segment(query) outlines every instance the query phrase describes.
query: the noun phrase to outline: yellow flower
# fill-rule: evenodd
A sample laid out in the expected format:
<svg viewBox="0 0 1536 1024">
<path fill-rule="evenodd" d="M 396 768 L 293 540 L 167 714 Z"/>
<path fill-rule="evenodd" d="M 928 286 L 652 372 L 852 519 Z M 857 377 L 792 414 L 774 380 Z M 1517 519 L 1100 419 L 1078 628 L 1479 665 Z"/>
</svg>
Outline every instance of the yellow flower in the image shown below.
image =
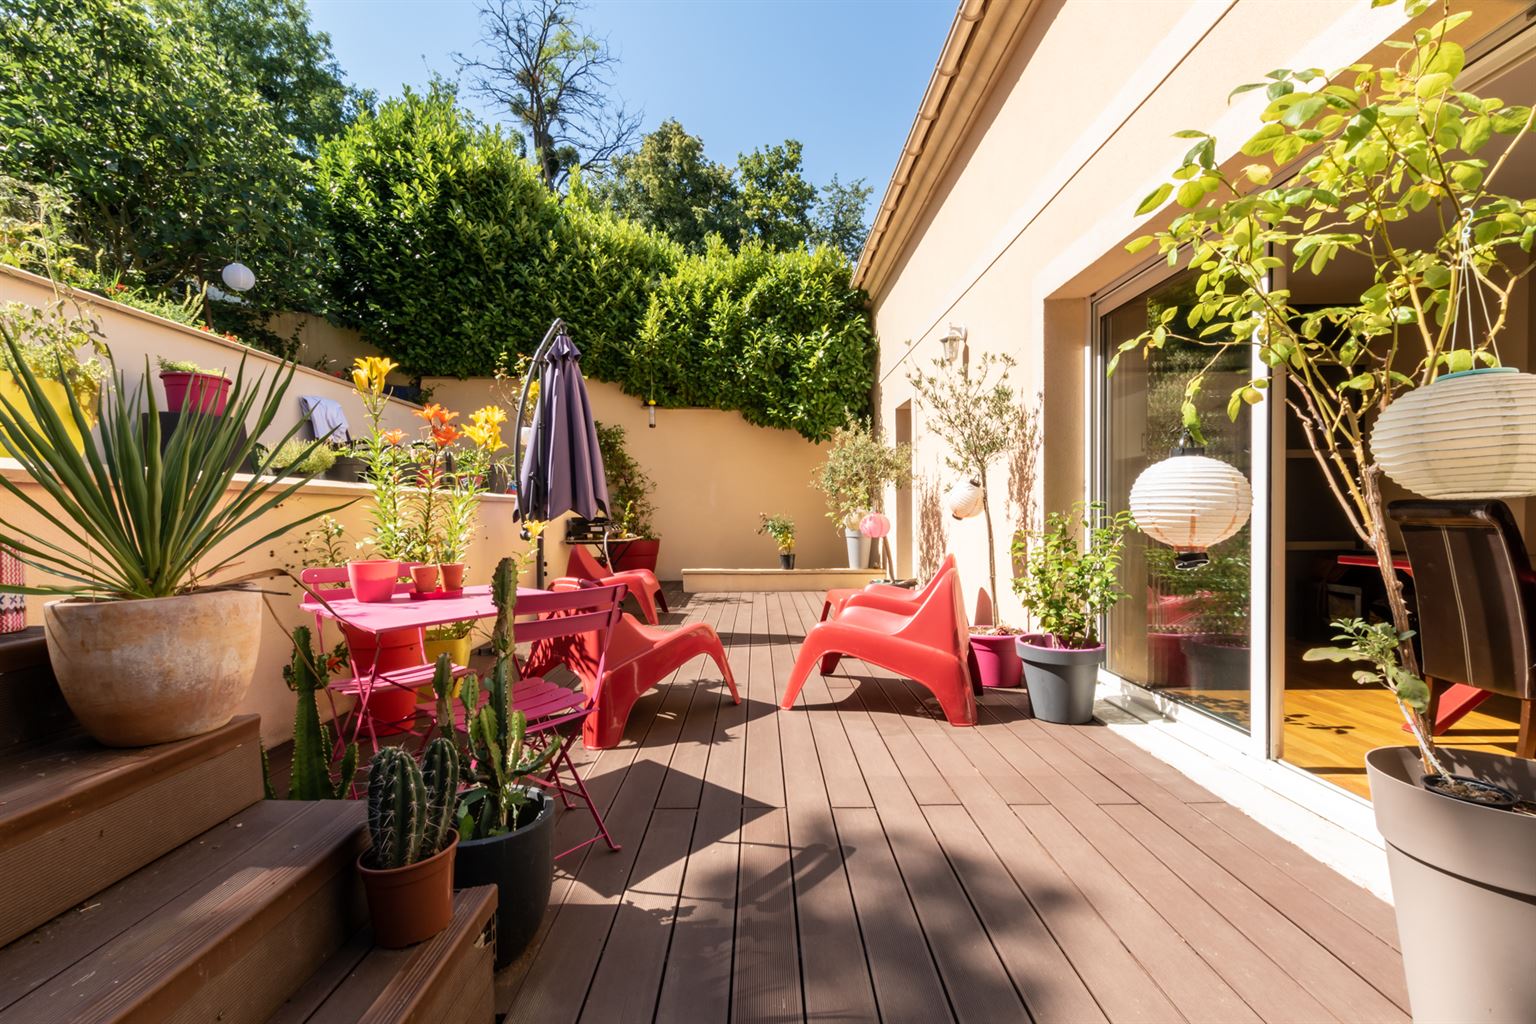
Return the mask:
<svg viewBox="0 0 1536 1024">
<path fill-rule="evenodd" d="M 356 390 L 360 393 L 367 392 L 369 385 L 369 381 L 366 369 L 363 366 L 355 365 L 352 371 L 352 379 Z"/>
<path fill-rule="evenodd" d="M 499 426 L 507 421 L 507 413 L 498 406 L 485 406 L 475 411 L 470 417 L 475 424 Z"/>
<path fill-rule="evenodd" d="M 377 396 L 382 394 L 386 385 L 388 374 L 397 368 L 398 364 L 386 357 L 378 356 L 356 357 L 352 374 L 354 385 L 361 394 Z"/>
</svg>

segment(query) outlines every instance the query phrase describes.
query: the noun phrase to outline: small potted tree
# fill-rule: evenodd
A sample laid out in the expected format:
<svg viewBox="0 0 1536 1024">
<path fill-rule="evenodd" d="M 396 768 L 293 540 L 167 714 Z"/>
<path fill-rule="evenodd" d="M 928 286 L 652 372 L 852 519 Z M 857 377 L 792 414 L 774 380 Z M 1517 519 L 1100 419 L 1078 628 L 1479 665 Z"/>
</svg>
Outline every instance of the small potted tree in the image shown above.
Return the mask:
<svg viewBox="0 0 1536 1024">
<path fill-rule="evenodd" d="M 460 761 L 453 743 L 439 736 L 427 745 L 422 766 L 402 747 L 381 747 L 370 763 L 366 813 L 372 848 L 360 855 L 357 866 L 364 883 L 376 944 L 386 948 L 400 948 L 421 942 L 444 930 L 451 921 L 455 852 L 459 838 L 453 826 Z"/>
<path fill-rule="evenodd" d="M 791 570 L 795 568 L 794 546 L 795 542 L 795 525 L 793 519 L 786 515 L 761 513 L 760 518 L 761 523 L 757 533 L 771 535 L 777 546 L 781 570 Z"/>
<path fill-rule="evenodd" d="M 909 445 L 890 446 L 880 442 L 867 421 L 852 420 L 834 431 L 826 460 L 813 476 L 813 484 L 826 496 L 829 519 L 842 531 L 848 546 L 849 569 L 861 569 L 869 566 L 872 538 L 860 529 L 860 520 L 880 505 L 884 489 L 889 484 L 902 485 L 911 478 L 911 453 Z"/>
<path fill-rule="evenodd" d="M 1119 584 L 1118 571 L 1126 531 L 1134 525 L 1128 512 L 1107 515 L 1102 503 L 1076 503 L 1070 513 L 1050 513 L 1044 529 L 1028 538 L 1025 574 L 1013 580 L 1013 590 L 1035 618 L 1038 632 L 1018 637 L 1017 644 L 1034 714 L 1045 721 L 1080 725 L 1091 720 L 1097 672 L 1106 651 L 1098 636 L 1098 618 L 1125 595 Z M 1021 537 L 1015 540 L 1016 549 L 1025 543 Z"/>
<path fill-rule="evenodd" d="M 222 415 L 225 410 L 232 381 L 221 371 L 204 370 L 195 361 L 158 359 L 159 375 L 165 390 L 167 409 L 172 412 L 191 412 L 216 415 Z"/>
<path fill-rule="evenodd" d="M 603 461 L 609 500 L 609 515 L 625 542 L 614 556 L 612 568 L 616 571 L 646 569 L 654 572 L 659 556 L 659 542 L 651 522 L 656 510 L 649 496 L 654 483 L 628 449 L 626 431 L 622 426 L 597 423 L 596 427 Z"/>
</svg>

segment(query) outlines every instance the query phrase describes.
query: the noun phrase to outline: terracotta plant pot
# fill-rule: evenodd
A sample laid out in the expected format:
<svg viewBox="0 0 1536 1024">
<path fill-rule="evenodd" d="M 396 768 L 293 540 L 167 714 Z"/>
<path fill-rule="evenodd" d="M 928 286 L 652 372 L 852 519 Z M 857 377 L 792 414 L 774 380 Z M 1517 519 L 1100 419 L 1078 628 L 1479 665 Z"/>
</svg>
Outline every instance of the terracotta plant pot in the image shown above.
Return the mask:
<svg viewBox="0 0 1536 1024">
<path fill-rule="evenodd" d="M 412 668 L 419 665 L 423 648 L 423 631 L 419 628 L 388 630 L 378 634 L 364 632 L 343 624 L 342 629 L 358 673 L 364 678 L 376 669 L 381 673 Z M 378 682 L 369 696 L 369 710 L 376 723 L 375 728 L 382 735 L 395 735 L 406 731 L 415 723 L 417 692 Z"/>
<path fill-rule="evenodd" d="M 1030 634 L 1015 638 L 1033 714 L 1044 721 L 1065 724 L 1084 724 L 1092 720 L 1094 697 L 1098 668 L 1105 655 L 1104 645 L 1083 649 L 1052 646 L 1053 637 Z"/>
<path fill-rule="evenodd" d="M 1016 643 L 1017 635 L 985 635 L 971 634 L 970 639 L 971 649 L 981 686 L 991 688 L 1018 688 L 1022 677 L 1022 667 Z"/>
<path fill-rule="evenodd" d="M 536 933 L 549 903 L 553 878 L 555 806 L 553 798 L 542 791 L 530 790 L 537 809 L 535 813 L 524 812 L 527 823 L 504 835 L 461 842 L 453 883 L 459 888 L 495 884 L 498 890 L 496 966 L 498 970 L 512 963 L 523 951 Z"/>
<path fill-rule="evenodd" d="M 224 413 L 232 381 L 221 374 L 195 373 L 169 370 L 160 372 L 166 395 L 166 409 L 171 411 L 196 412 L 217 415 Z"/>
<path fill-rule="evenodd" d="M 443 588 L 446 591 L 457 591 L 462 590 L 465 570 L 465 564 L 461 562 L 453 562 L 440 565 Z"/>
<path fill-rule="evenodd" d="M 109 746 L 131 747 L 163 743 L 198 735 L 223 726 L 233 717 L 255 676 L 264 610 L 261 594 L 253 590 L 231 589 L 152 599 L 116 601 L 54 601 L 44 607 L 45 634 L 51 663 L 60 689 L 73 714 L 93 737 Z"/>
<path fill-rule="evenodd" d="M 655 573 L 659 555 L 660 539 L 640 539 L 625 543 L 614 558 L 614 571 L 622 571 L 645 569 Z"/>
<path fill-rule="evenodd" d="M 437 590 L 439 570 L 437 565 L 420 565 L 412 567 L 411 572 L 416 594 L 427 594 Z"/>
<path fill-rule="evenodd" d="M 365 603 L 387 603 L 392 599 L 399 572 L 399 562 L 388 559 L 349 560 L 347 567 L 349 583 L 356 599 Z"/>
<path fill-rule="evenodd" d="M 1426 790 L 1417 748 L 1384 746 L 1366 754 L 1366 765 L 1377 827 L 1384 836 L 1411 1012 L 1415 1021 L 1528 1022 L 1536 1019 L 1536 973 L 1531 970 L 1530 939 L 1536 928 L 1536 818 L 1482 806 Z M 1449 772 L 1501 786 L 1523 801 L 1536 801 L 1536 762 L 1499 754 L 1442 747 L 1438 751 Z"/>
<path fill-rule="evenodd" d="M 405 867 L 390 869 L 375 869 L 367 866 L 370 851 L 359 856 L 357 864 L 364 886 L 373 927 L 375 944 L 384 948 L 396 949 L 422 942 L 443 931 L 451 922 L 452 914 L 454 867 L 458 844 L 457 832 L 448 846 L 431 857 Z"/>
</svg>

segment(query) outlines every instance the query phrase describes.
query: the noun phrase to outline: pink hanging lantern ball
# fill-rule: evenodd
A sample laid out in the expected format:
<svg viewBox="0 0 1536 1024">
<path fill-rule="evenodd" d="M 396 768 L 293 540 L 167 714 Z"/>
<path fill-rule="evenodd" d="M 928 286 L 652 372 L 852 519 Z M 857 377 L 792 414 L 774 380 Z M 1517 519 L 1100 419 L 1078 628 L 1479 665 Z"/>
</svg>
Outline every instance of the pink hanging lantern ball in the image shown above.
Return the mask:
<svg viewBox="0 0 1536 1024">
<path fill-rule="evenodd" d="M 860 520 L 860 532 L 865 536 L 875 539 L 879 539 L 888 535 L 891 527 L 890 520 L 881 513 L 869 513 Z"/>
</svg>

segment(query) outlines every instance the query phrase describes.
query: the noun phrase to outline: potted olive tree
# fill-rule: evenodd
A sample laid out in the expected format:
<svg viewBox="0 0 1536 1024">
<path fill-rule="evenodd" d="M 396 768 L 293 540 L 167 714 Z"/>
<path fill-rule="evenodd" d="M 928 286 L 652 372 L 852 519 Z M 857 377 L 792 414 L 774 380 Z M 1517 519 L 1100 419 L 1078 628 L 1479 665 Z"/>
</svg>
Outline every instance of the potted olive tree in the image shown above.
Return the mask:
<svg viewBox="0 0 1536 1024">
<path fill-rule="evenodd" d="M 277 510 L 308 478 L 272 476 L 272 455 L 253 460 L 255 437 L 271 426 L 283 408 L 294 365 L 286 364 L 267 379 L 248 377 L 242 364 L 230 393 L 231 416 L 193 416 L 162 443 L 158 405 L 145 376 L 132 386 L 120 370 L 102 391 L 97 435 L 91 436 L 93 416 L 71 391 L 63 413 L 25 359 L 10 326 L 0 322 L 0 339 L 11 354 L 23 405 L 0 393 L 0 444 L 32 479 L 24 484 L 0 475 L 0 487 L 15 500 L 0 517 L 0 543 L 46 579 L 0 590 L 53 597 L 44 609 L 45 634 L 57 683 L 76 718 L 97 740 L 112 746 L 141 746 L 184 738 L 219 728 L 232 717 L 255 674 L 263 611 L 262 594 L 223 577 L 249 552 L 345 504 L 304 514 L 282 514 Z M 235 467 L 257 461 L 258 473 L 238 480 Z M 275 447 L 279 448 L 300 429 L 296 423 Z M 76 437 L 88 438 L 83 452 L 74 447 Z"/>
<path fill-rule="evenodd" d="M 1453 375 L 1500 365 L 1494 342 L 1507 324 L 1516 287 L 1536 266 L 1528 256 L 1536 230 L 1536 204 L 1499 192 L 1512 154 L 1536 124 L 1531 108 L 1474 96 L 1458 86 L 1466 55 L 1450 34 L 1468 15 L 1454 14 L 1391 45 L 1399 56 L 1391 65 L 1357 64 L 1329 75 L 1318 69 L 1281 70 L 1237 92 L 1263 88 L 1268 99 L 1258 130 L 1239 147 L 1250 162 L 1234 170 L 1218 163 L 1216 139 L 1201 131 L 1179 133 L 1192 143 L 1177 172 L 1141 203 L 1140 212 L 1157 211 L 1171 196 L 1176 206 L 1166 227 L 1131 244 L 1134 250 L 1153 245 L 1173 264 L 1193 259 L 1199 278 L 1192 306 L 1168 309 L 1121 350 L 1158 349 L 1170 335 L 1197 339 L 1214 350 L 1250 346 L 1272 371 L 1234 389 L 1228 412 L 1262 400 L 1277 376 L 1326 481 L 1359 538 L 1375 555 L 1390 610 L 1390 623 L 1336 622 L 1337 644 L 1310 657 L 1364 663 L 1355 679 L 1391 690 L 1417 745 L 1376 749 L 1365 757 L 1378 826 L 1386 839 L 1412 1011 L 1421 1020 L 1536 1020 L 1536 976 L 1521 945 L 1536 926 L 1536 819 L 1518 810 L 1536 800 L 1536 772 L 1530 762 L 1493 754 L 1439 750 L 1427 714 L 1430 696 L 1412 642 L 1408 605 L 1396 570 L 1382 491 L 1382 446 L 1371 431 Z M 1349 301 L 1313 308 L 1292 301 L 1299 282 L 1324 274 L 1342 257 L 1372 270 L 1371 283 Z M 1204 375 L 1196 371 L 1185 386 L 1185 419 L 1192 422 Z M 1495 415 L 1520 415 L 1519 407 L 1489 402 L 1481 408 Z M 1288 288 L 1272 288 L 1270 272 L 1289 265 Z M 1429 3 L 1409 0 L 1407 11 L 1418 16 Z M 1480 438 L 1482 445 L 1499 444 L 1501 431 Z"/>
<path fill-rule="evenodd" d="M 900 486 L 911 478 L 911 454 L 909 445 L 889 446 L 880 441 L 867 421 L 851 420 L 833 432 L 826 460 L 816 472 L 812 483 L 826 496 L 829 518 L 843 534 L 848 546 L 849 569 L 861 569 L 870 566 L 871 538 L 860 531 L 860 519 L 879 507 L 885 486 L 892 484 Z"/>
<path fill-rule="evenodd" d="M 761 523 L 757 533 L 771 535 L 777 546 L 781 570 L 792 570 L 795 566 L 794 546 L 795 542 L 795 524 L 792 518 L 783 514 L 769 515 L 763 512 L 760 516 Z"/>
<path fill-rule="evenodd" d="M 1018 637 L 1017 646 L 1034 715 L 1045 721 L 1077 725 L 1091 720 L 1098 669 L 1106 650 L 1098 635 L 1099 618 L 1124 595 L 1118 574 L 1125 532 L 1133 526 L 1129 512 L 1107 515 L 1102 503 L 1078 503 L 1067 513 L 1050 513 L 1043 530 L 1015 540 L 1015 548 L 1027 548 L 1025 573 L 1013 580 L 1013 590 L 1035 619 L 1038 632 Z"/>
</svg>

